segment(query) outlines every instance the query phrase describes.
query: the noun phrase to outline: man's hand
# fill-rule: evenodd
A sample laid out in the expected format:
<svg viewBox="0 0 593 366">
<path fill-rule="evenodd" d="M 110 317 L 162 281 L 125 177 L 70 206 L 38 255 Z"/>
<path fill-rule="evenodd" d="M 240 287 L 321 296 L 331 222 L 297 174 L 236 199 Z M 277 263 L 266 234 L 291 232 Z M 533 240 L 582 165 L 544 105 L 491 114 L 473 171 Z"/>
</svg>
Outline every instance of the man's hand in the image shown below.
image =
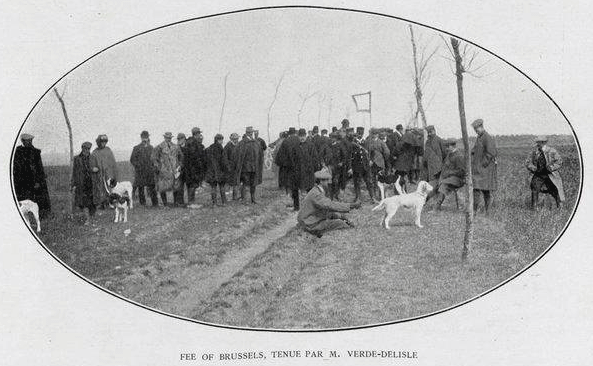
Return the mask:
<svg viewBox="0 0 593 366">
<path fill-rule="evenodd" d="M 96 173 L 100 170 L 99 169 L 98 167 L 94 167 L 90 170 L 92 170 L 92 172 Z"/>
</svg>

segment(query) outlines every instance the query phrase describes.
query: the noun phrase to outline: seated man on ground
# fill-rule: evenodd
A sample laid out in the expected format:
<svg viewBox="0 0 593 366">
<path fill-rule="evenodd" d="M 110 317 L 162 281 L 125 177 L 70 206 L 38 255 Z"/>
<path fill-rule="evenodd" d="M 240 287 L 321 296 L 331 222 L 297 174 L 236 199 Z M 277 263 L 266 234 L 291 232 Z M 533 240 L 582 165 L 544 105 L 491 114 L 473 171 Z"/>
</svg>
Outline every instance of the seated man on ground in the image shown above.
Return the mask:
<svg viewBox="0 0 593 366">
<path fill-rule="evenodd" d="M 326 197 L 325 193 L 332 178 L 332 174 L 325 168 L 315 173 L 315 186 L 310 190 L 302 203 L 297 219 L 300 226 L 306 231 L 318 237 L 329 231 L 349 228 L 354 226 L 344 214 L 352 209 L 361 207 L 360 202 L 352 203 L 344 203 L 333 201 Z"/>
<path fill-rule="evenodd" d="M 460 188 L 465 184 L 465 159 L 463 155 L 456 146 L 456 139 L 447 139 L 444 143 L 446 147 L 447 154 L 443 163 L 438 185 L 434 191 L 436 198 L 436 209 L 441 211 L 441 206 L 447 194 Z"/>
</svg>

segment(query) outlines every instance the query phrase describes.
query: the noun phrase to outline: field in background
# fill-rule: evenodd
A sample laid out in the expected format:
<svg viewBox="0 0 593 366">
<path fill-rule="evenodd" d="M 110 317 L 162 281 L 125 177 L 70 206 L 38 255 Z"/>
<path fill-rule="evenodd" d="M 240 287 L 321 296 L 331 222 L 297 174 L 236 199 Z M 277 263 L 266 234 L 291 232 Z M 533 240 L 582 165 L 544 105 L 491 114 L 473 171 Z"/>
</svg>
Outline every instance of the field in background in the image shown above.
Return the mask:
<svg viewBox="0 0 593 366">
<path fill-rule="evenodd" d="M 530 146 L 508 146 L 501 148 L 498 163 L 499 188 L 491 215 L 477 214 L 474 243 L 466 264 L 460 260 L 464 214 L 456 209 L 452 196 L 446 199 L 443 212 L 424 212 L 423 217 L 424 230 L 412 226 L 412 214 L 405 212 L 396 215 L 388 232 L 379 225 L 383 213 L 372 211 L 369 203 L 351 214 L 356 229 L 335 232 L 318 239 L 295 229 L 295 215 L 285 206 L 289 201 L 271 173 L 267 171 L 264 183 L 258 190 L 259 204 L 254 206 L 234 202 L 226 207 L 186 209 L 134 207 L 127 224 L 114 224 L 111 210 L 103 211 L 96 218 L 94 226 L 83 226 L 80 217 L 69 218 L 68 167 L 46 167 L 55 217 L 46 221 L 40 238 L 55 255 L 84 277 L 111 291 L 150 307 L 197 320 L 230 325 L 266 328 L 320 328 L 352 326 L 397 320 L 433 312 L 469 299 L 495 286 L 521 270 L 546 250 L 567 223 L 577 199 L 580 179 L 580 169 L 576 146 L 558 146 L 564 162 L 561 172 L 565 186 L 567 201 L 561 210 L 554 209 L 551 198 L 544 196 L 544 207 L 537 211 L 528 210 L 527 205 L 530 196 L 528 174 L 523 165 Z M 131 179 L 133 173 L 129 163 L 119 163 L 122 179 Z M 198 196 L 201 204 L 209 204 L 209 192 L 203 189 Z M 129 236 L 124 235 L 125 228 L 132 230 Z M 345 199 L 353 199 L 349 190 Z"/>
</svg>

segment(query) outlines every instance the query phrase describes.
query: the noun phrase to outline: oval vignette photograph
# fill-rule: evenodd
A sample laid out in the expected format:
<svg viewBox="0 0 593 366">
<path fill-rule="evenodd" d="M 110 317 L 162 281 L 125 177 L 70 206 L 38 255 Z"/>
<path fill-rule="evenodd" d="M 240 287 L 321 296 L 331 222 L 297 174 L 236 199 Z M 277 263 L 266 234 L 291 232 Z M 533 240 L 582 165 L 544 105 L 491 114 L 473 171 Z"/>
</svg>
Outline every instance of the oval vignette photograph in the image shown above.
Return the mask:
<svg viewBox="0 0 593 366">
<path fill-rule="evenodd" d="M 181 22 L 134 36 L 96 54 L 62 77 L 39 99 L 14 137 L 12 180 L 16 204 L 29 230 L 55 258 L 89 282 L 121 298 L 162 313 L 207 324 L 246 329 L 306 331 L 362 327 L 404 321 L 435 314 L 473 300 L 512 279 L 536 261 L 556 242 L 571 220 L 580 196 L 582 171 L 579 146 L 570 124 L 550 97 L 523 73 L 483 48 L 440 31 L 392 17 L 345 10 L 313 8 L 272 8 L 238 12 Z"/>
</svg>

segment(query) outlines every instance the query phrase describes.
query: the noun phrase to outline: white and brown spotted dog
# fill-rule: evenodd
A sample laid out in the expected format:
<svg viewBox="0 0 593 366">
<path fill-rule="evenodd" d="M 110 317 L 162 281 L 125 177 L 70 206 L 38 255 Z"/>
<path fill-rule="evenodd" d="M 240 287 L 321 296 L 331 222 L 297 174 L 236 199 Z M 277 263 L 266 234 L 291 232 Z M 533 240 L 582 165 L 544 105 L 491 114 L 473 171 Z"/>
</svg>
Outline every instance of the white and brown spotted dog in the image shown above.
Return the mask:
<svg viewBox="0 0 593 366">
<path fill-rule="evenodd" d="M 109 204 L 111 208 L 114 208 L 115 213 L 114 222 L 116 223 L 120 221 L 127 222 L 127 215 L 131 200 L 126 194 L 122 195 L 115 193 L 111 193 L 109 196 Z"/>
<path fill-rule="evenodd" d="M 132 183 L 128 181 L 124 181 L 118 182 L 113 178 L 109 178 L 106 183 L 106 189 L 109 194 L 116 194 L 120 196 L 127 196 L 129 199 L 129 208 L 133 210 L 133 188 Z"/>
<path fill-rule="evenodd" d="M 39 216 L 39 208 L 37 204 L 33 201 L 28 199 L 19 201 L 19 209 L 21 213 L 26 219 L 28 222 L 30 227 L 32 227 L 31 222 L 29 215 L 30 214 L 32 215 L 36 224 L 37 229 L 36 230 L 38 233 L 41 232 L 41 228 Z"/>
<path fill-rule="evenodd" d="M 373 211 L 385 208 L 385 215 L 382 221 L 382 226 L 389 230 L 389 221 L 395 214 L 400 207 L 409 208 L 414 209 L 415 215 L 415 225 L 421 228 L 423 227 L 420 222 L 421 213 L 427 197 L 428 193 L 432 191 L 433 187 L 428 183 L 424 181 L 420 181 L 415 192 L 405 194 L 397 195 L 383 199 L 377 206 L 372 209 Z"/>
<path fill-rule="evenodd" d="M 406 193 L 402 186 L 401 187 L 400 180 L 401 176 L 394 171 L 396 170 L 392 170 L 385 172 L 384 170 L 380 170 L 377 176 L 377 184 L 379 188 L 381 195 L 381 200 L 386 199 L 385 192 L 386 188 L 392 185 L 395 187 L 394 192 L 397 194 L 401 195 Z"/>
</svg>

